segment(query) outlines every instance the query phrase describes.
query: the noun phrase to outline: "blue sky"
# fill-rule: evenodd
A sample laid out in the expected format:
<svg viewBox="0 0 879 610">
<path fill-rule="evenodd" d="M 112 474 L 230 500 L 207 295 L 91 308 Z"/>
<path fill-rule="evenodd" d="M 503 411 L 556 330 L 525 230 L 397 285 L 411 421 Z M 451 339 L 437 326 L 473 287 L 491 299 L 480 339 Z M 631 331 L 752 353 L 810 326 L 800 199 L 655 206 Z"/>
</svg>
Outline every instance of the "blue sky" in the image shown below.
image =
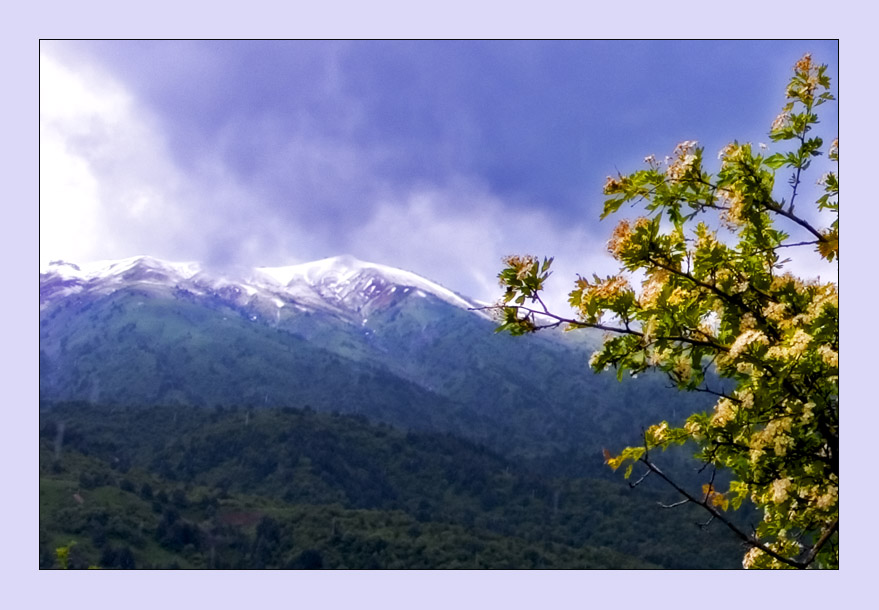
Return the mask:
<svg viewBox="0 0 879 610">
<path fill-rule="evenodd" d="M 366 260 L 408 269 L 470 296 L 491 301 L 499 295 L 496 279 L 504 254 L 527 253 L 556 257 L 555 300 L 562 300 L 577 273 L 610 273 L 616 267 L 603 250 L 614 221 L 598 222 L 605 176 L 638 169 L 650 153 L 662 159 L 682 140 L 698 140 L 711 160 L 731 140 L 769 143 L 766 133 L 781 107 L 792 65 L 805 51 L 829 67 L 836 94 L 838 47 L 836 41 L 324 42 L 43 41 L 40 45 L 40 264 L 59 258 L 76 262 L 148 254 L 171 260 L 195 260 L 216 266 L 286 265 L 346 253 Z M 835 103 L 823 116 L 822 135 L 828 140 L 838 135 Z"/>
</svg>

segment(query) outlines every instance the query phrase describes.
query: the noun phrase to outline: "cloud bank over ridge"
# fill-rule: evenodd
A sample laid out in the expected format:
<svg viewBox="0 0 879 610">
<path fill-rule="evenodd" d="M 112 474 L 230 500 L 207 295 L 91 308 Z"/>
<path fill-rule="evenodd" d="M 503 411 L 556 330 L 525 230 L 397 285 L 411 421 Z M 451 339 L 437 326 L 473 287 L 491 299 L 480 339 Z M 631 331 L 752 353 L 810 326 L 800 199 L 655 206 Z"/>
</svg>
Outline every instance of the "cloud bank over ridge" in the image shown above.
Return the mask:
<svg viewBox="0 0 879 610">
<path fill-rule="evenodd" d="M 170 260 L 197 260 L 216 266 L 286 265 L 346 253 L 364 260 L 405 268 L 481 300 L 497 298 L 496 274 L 506 253 L 556 256 L 555 301 L 562 303 L 576 272 L 610 272 L 614 267 L 603 252 L 612 224 L 598 222 L 604 176 L 637 168 L 644 155 L 669 153 L 680 139 L 699 139 L 707 153 L 733 139 L 761 138 L 778 109 L 790 66 L 803 51 L 803 43 L 593 43 L 215 42 L 121 41 L 73 42 L 48 41 L 41 44 L 41 264 L 53 258 L 88 260 L 150 254 Z M 809 45 L 818 60 L 836 65 L 835 44 Z"/>
</svg>

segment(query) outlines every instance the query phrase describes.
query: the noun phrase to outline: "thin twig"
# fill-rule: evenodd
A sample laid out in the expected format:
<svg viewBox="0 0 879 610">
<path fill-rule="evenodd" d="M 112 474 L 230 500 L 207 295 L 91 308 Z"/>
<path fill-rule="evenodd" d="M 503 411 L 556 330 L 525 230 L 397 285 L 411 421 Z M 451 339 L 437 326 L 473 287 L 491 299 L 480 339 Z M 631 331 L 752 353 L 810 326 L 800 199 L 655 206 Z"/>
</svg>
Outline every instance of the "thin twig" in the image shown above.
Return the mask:
<svg viewBox="0 0 879 610">
<path fill-rule="evenodd" d="M 636 481 L 634 483 L 630 482 L 629 484 L 630 488 L 634 488 L 641 484 L 646 478 L 650 473 L 650 470 L 647 470 L 644 475 L 643 475 Z"/>
<path fill-rule="evenodd" d="M 690 502 L 690 500 L 686 498 L 682 500 L 671 504 L 665 504 L 662 502 L 657 502 L 659 506 L 666 509 L 673 508 L 683 505 Z"/>
<path fill-rule="evenodd" d="M 703 529 L 709 526 L 712 521 L 716 518 L 712 514 L 707 521 L 703 523 L 697 522 L 696 525 Z"/>
</svg>

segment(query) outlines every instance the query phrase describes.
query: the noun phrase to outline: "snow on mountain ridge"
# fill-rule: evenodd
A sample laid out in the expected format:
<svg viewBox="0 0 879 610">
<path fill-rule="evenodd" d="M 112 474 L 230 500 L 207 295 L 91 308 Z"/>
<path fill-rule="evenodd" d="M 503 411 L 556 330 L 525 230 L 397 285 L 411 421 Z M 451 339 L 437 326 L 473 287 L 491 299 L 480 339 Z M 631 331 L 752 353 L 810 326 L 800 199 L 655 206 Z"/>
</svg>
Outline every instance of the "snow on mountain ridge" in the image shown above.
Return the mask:
<svg viewBox="0 0 879 610">
<path fill-rule="evenodd" d="M 344 255 L 301 264 L 281 267 L 257 267 L 235 277 L 228 274 L 216 274 L 193 262 L 176 263 L 145 256 L 139 256 L 118 260 L 106 260 L 77 265 L 62 261 L 53 261 L 45 272 L 41 270 L 41 296 L 46 282 L 46 299 L 58 297 L 85 289 L 111 292 L 126 281 L 185 289 L 198 294 L 224 293 L 241 305 L 251 301 L 262 301 L 280 309 L 289 303 L 301 309 L 329 309 L 339 314 L 357 314 L 365 316 L 369 308 L 387 300 L 400 288 L 406 293 L 413 289 L 418 297 L 429 294 L 456 307 L 468 309 L 478 305 L 441 286 L 414 273 L 383 265 L 361 261 L 349 255 Z M 55 277 L 58 288 L 49 288 Z"/>
<path fill-rule="evenodd" d="M 119 276 L 138 267 L 143 267 L 172 273 L 183 279 L 189 279 L 201 270 L 201 266 L 194 262 L 169 262 L 144 255 L 140 255 L 116 260 L 102 260 L 76 264 L 65 261 L 52 261 L 45 271 L 41 270 L 41 275 L 45 273 L 56 273 L 67 279 L 78 279 L 86 281 L 95 279 L 108 278 L 112 276 Z"/>
<path fill-rule="evenodd" d="M 257 269 L 286 286 L 297 283 L 304 282 L 311 286 L 329 288 L 349 285 L 356 278 L 371 272 L 389 280 L 392 284 L 415 288 L 431 294 L 453 305 L 466 309 L 472 308 L 474 304 L 448 289 L 412 272 L 379 264 L 361 261 L 349 255 L 343 255 L 297 265 L 282 267 L 262 267 Z M 364 288 L 369 289 L 368 282 Z"/>
</svg>

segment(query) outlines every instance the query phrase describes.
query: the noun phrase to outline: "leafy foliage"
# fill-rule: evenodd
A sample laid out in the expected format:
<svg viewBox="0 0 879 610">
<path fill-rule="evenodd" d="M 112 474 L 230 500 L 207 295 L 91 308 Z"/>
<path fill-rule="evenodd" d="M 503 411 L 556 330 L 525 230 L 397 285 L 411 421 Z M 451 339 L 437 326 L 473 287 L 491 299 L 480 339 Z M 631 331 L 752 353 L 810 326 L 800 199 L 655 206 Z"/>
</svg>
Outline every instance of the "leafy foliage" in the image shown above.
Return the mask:
<svg viewBox="0 0 879 610">
<path fill-rule="evenodd" d="M 641 205 L 647 215 L 617 224 L 607 248 L 620 264 L 620 273 L 607 277 L 579 278 L 569 298 L 577 318 L 568 319 L 549 312 L 538 294 L 548 276 L 549 260 L 540 265 L 535 257 L 509 257 L 499 278 L 504 286 L 501 329 L 517 334 L 565 324 L 568 329 L 600 328 L 609 336 L 589 362 L 597 372 L 613 366 L 621 375 L 655 369 L 663 371 L 680 390 L 709 392 L 718 398 L 712 412 L 692 414 L 680 428 L 663 421 L 645 430 L 642 444 L 604 457 L 613 469 L 626 465 L 627 478 L 636 462 L 672 485 L 685 498 L 681 501 L 698 505 L 729 526 L 750 547 L 743 560 L 745 567 L 838 567 L 839 416 L 838 367 L 839 334 L 838 287 L 833 283 L 804 280 L 784 271 L 786 248 L 813 248 L 825 262 L 839 261 L 838 175 L 831 171 L 818 180 L 824 191 L 806 216 L 796 209 L 806 170 L 824 148 L 824 142 L 810 132 L 818 122 L 817 107 L 833 99 L 825 66 L 814 64 L 808 53 L 797 63 L 786 91 L 787 101 L 768 134 L 772 142 L 793 147 L 764 157 L 749 144 L 731 143 L 720 152 L 720 169 L 709 173 L 697 141 L 682 142 L 664 163 L 647 156 L 647 168 L 606 180 L 603 218 L 618 212 L 623 204 Z M 699 493 L 689 492 L 655 464 L 656 450 L 694 441 L 709 478 Z M 753 533 L 735 526 L 726 511 L 738 508 L 746 498 L 762 509 L 764 517 Z M 789 169 L 790 200 L 776 198 L 776 176 Z M 715 485 L 718 469 L 732 474 L 728 490 L 721 493 Z M 776 224 L 785 223 L 809 236 L 808 241 L 795 241 Z M 732 382 L 732 390 L 709 386 L 710 371 Z M 838 140 L 829 146 L 828 159 L 838 163 Z M 630 273 L 644 278 L 639 291 L 630 284 Z"/>
</svg>

